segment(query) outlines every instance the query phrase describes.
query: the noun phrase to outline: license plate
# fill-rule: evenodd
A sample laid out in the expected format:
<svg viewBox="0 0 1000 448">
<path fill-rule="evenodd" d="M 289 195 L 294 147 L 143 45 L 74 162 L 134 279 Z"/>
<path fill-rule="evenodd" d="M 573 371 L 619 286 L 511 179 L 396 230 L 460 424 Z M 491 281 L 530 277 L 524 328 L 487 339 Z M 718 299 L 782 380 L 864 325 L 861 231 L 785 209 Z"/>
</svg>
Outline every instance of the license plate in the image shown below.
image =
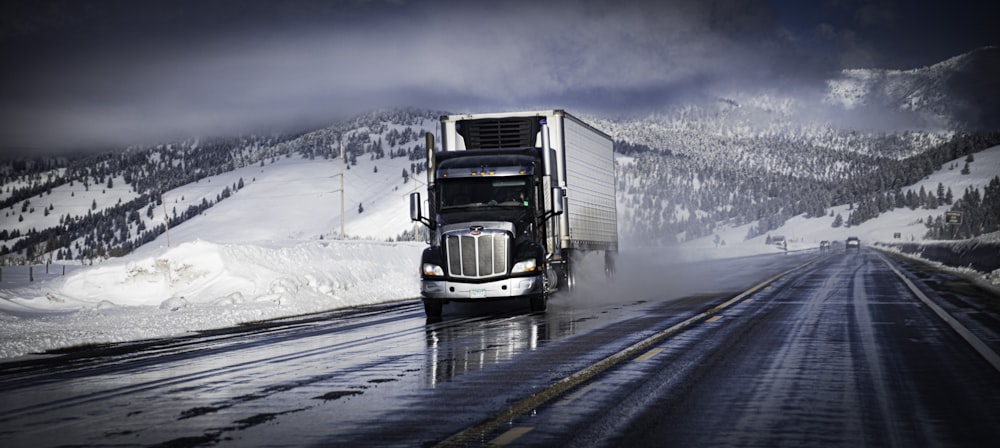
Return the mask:
<svg viewBox="0 0 1000 448">
<path fill-rule="evenodd" d="M 473 298 L 485 298 L 486 296 L 486 289 L 472 289 L 470 292 L 470 297 Z"/>
</svg>

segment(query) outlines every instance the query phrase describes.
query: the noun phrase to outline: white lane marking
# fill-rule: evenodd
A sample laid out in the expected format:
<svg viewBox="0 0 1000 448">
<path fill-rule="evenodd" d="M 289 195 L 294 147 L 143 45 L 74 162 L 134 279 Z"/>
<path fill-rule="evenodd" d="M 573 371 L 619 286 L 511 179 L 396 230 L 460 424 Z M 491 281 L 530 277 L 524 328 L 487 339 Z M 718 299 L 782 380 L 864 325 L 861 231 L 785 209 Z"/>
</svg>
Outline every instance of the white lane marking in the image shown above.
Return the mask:
<svg viewBox="0 0 1000 448">
<path fill-rule="evenodd" d="M 930 308 L 943 320 L 947 323 L 999 372 L 1000 370 L 1000 356 L 967 328 L 929 298 L 907 277 L 894 267 L 895 266 L 879 252 L 879 256 L 890 268 L 924 304 Z"/>
</svg>

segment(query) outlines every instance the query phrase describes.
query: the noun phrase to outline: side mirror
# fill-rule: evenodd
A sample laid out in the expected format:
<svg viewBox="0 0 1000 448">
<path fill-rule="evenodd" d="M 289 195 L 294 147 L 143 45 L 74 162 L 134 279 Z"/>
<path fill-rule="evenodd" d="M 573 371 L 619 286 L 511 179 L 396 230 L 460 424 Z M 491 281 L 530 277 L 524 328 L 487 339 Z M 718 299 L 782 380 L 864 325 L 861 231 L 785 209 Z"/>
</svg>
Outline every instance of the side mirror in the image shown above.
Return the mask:
<svg viewBox="0 0 1000 448">
<path fill-rule="evenodd" d="M 411 221 L 422 221 L 421 201 L 420 192 L 415 192 L 410 194 L 410 213 Z"/>
<path fill-rule="evenodd" d="M 556 186 L 552 188 L 552 206 L 551 208 L 553 216 L 561 215 L 563 212 L 563 200 L 564 192 L 561 187 Z"/>
</svg>

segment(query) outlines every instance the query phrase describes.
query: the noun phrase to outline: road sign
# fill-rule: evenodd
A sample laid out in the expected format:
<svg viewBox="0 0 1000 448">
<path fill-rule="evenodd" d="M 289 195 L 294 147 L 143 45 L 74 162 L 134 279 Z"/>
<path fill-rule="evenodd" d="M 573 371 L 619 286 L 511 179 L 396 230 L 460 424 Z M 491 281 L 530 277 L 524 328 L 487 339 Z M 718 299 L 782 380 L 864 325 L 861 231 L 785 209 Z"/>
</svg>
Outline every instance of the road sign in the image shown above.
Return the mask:
<svg viewBox="0 0 1000 448">
<path fill-rule="evenodd" d="M 945 212 L 945 223 L 950 224 L 962 224 L 962 212 Z"/>
</svg>

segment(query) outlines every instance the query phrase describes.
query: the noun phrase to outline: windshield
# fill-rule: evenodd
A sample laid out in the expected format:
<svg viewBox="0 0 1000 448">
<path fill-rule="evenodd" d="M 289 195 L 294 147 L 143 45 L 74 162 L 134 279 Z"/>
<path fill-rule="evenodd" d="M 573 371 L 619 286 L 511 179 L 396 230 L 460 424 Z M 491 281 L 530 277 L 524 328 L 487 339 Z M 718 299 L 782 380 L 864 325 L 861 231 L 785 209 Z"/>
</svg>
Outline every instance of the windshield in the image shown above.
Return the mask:
<svg viewBox="0 0 1000 448">
<path fill-rule="evenodd" d="M 525 207 L 530 205 L 530 197 L 527 178 L 464 178 L 441 181 L 441 192 L 440 197 L 442 210 L 471 207 L 500 206 L 508 206 Z"/>
</svg>

